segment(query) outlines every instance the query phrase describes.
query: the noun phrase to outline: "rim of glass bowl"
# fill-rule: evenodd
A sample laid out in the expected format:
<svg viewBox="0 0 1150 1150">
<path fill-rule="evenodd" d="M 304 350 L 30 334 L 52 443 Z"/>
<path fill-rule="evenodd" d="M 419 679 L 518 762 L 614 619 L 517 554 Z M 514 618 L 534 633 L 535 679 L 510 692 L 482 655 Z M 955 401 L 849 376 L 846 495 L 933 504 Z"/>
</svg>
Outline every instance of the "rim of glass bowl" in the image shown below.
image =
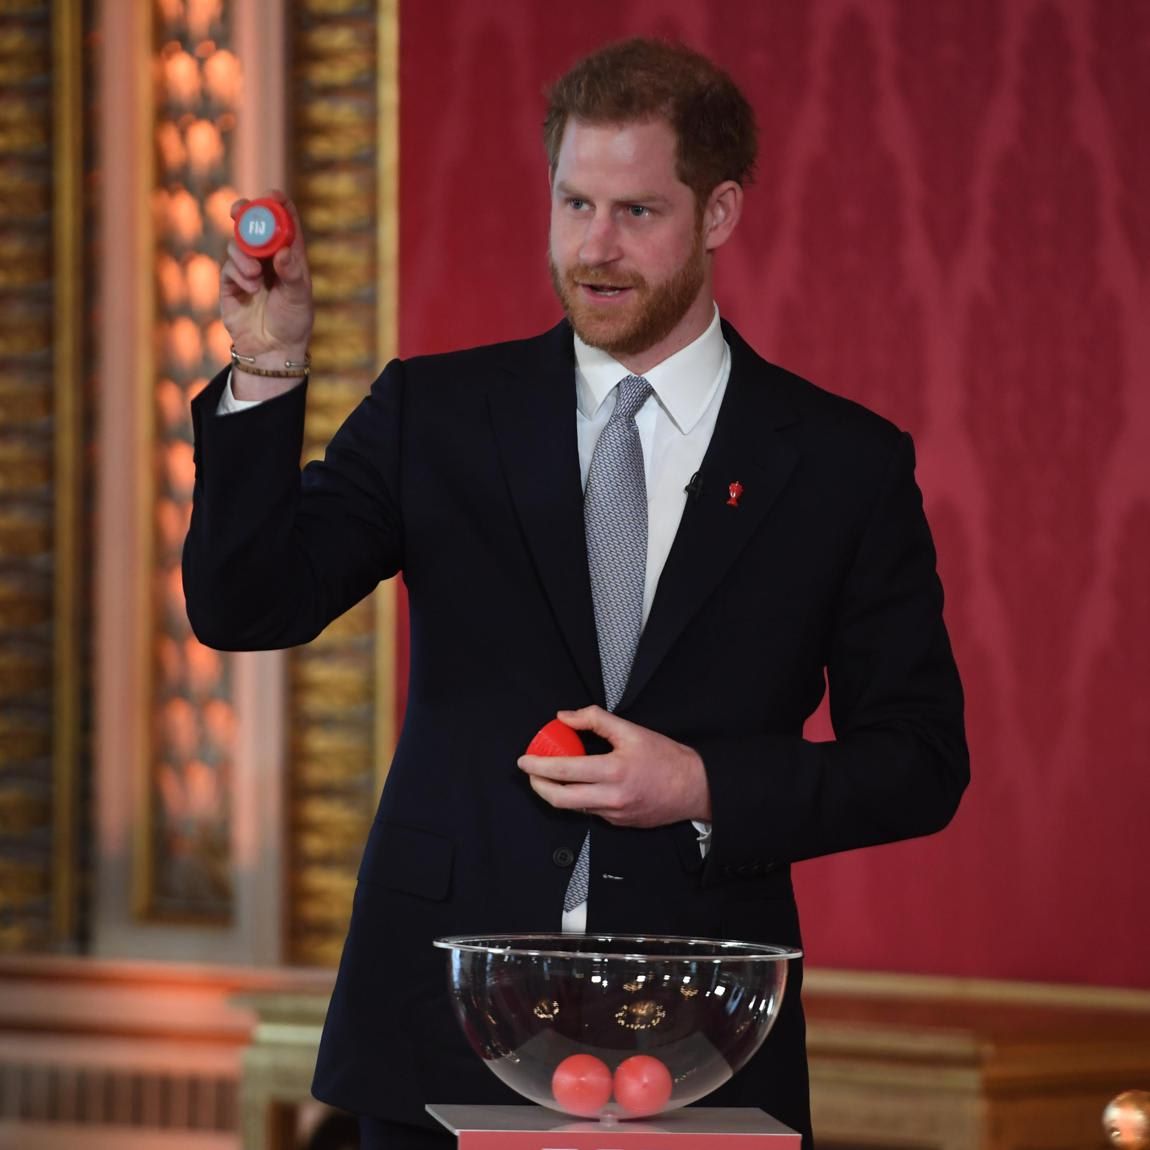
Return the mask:
<svg viewBox="0 0 1150 1150">
<path fill-rule="evenodd" d="M 689 936 L 606 934 L 568 935 L 549 933 L 508 933 L 502 934 L 446 936 L 434 939 L 432 944 L 437 948 L 477 953 L 523 957 L 547 957 L 571 959 L 626 960 L 652 963 L 674 961 L 711 962 L 772 962 L 802 958 L 803 950 L 796 948 L 724 939 L 698 938 Z M 674 953 L 646 954 L 641 951 L 565 949 L 554 944 L 565 938 L 586 942 L 682 944 L 686 947 L 697 946 L 713 948 L 721 953 Z"/>
</svg>

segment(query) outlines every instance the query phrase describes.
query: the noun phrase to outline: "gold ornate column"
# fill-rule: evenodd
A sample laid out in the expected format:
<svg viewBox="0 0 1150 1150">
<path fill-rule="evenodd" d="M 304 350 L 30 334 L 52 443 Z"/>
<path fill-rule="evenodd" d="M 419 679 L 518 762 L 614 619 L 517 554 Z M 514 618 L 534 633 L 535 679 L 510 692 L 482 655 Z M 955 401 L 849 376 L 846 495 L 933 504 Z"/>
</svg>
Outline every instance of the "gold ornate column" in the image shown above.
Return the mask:
<svg viewBox="0 0 1150 1150">
<path fill-rule="evenodd" d="M 229 210 L 239 179 L 247 195 L 266 180 L 283 185 L 282 170 L 268 171 L 283 134 L 284 37 L 280 33 L 280 4 L 271 0 L 181 0 L 101 5 L 99 88 L 94 101 L 101 144 L 98 323 L 103 404 L 112 417 L 100 420 L 97 465 L 95 701 L 94 880 L 91 950 L 105 958 L 136 954 L 186 961 L 272 963 L 282 960 L 280 784 L 285 772 L 279 709 L 284 694 L 278 653 L 225 654 L 204 648 L 189 631 L 180 581 L 180 554 L 188 523 L 193 466 L 189 401 L 228 360 L 228 338 L 219 319 L 217 275 L 231 229 Z"/>
<path fill-rule="evenodd" d="M 363 395 L 384 361 L 395 353 L 397 216 L 398 52 L 398 0 L 303 0 L 293 6 L 294 133 L 291 143 L 291 188 L 300 210 L 307 238 L 317 304 L 305 455 L 316 454 Z M 286 912 L 286 954 L 291 962 L 334 966 L 345 934 L 359 855 L 373 816 L 378 790 L 395 742 L 395 587 L 387 584 L 290 658 L 289 877 Z"/>
<path fill-rule="evenodd" d="M 240 64 L 230 48 L 231 29 L 226 6 L 204 2 L 175 6 L 158 1 L 153 4 L 152 53 L 155 81 L 152 125 L 155 159 L 150 182 L 154 235 L 148 276 L 155 284 L 151 345 L 154 353 L 138 476 L 143 537 L 150 540 L 151 597 L 142 597 L 141 632 L 147 645 L 140 712 L 146 789 L 136 850 L 136 912 L 143 918 L 221 925 L 232 921 L 235 882 L 231 824 L 235 722 L 231 657 L 201 646 L 191 633 L 184 606 L 179 560 L 190 516 L 193 472 L 189 402 L 228 355 L 229 340 L 219 318 L 219 269 L 231 228 L 230 144 L 240 97 Z"/>
<path fill-rule="evenodd" d="M 85 452 L 81 334 L 82 264 L 82 25 L 88 6 L 65 0 L 25 0 L 0 9 L 0 950 L 38 950 L 70 945 L 77 927 L 77 808 L 82 740 L 81 691 L 85 670 L 81 630 L 88 611 L 79 573 L 83 552 L 80 494 Z"/>
</svg>

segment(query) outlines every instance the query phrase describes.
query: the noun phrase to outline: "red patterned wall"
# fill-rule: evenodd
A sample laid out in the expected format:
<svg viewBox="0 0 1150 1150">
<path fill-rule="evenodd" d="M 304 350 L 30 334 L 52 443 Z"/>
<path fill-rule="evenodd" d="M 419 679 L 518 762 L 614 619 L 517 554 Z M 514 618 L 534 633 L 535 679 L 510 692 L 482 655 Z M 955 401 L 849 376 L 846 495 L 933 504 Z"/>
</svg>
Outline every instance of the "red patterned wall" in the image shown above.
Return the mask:
<svg viewBox="0 0 1150 1150">
<path fill-rule="evenodd" d="M 592 0 L 569 6 L 526 0 L 415 0 L 401 5 L 401 348 L 406 355 L 533 333 L 558 317 L 545 269 L 546 175 L 538 134 L 543 84 L 583 52 L 610 38 L 638 33 L 675 35 L 717 57 L 745 87 L 761 116 L 762 158 L 739 238 L 719 255 L 719 306 L 765 356 L 888 415 L 913 431 L 947 593 L 947 614 L 967 689 L 974 781 L 956 822 L 942 836 L 804 864 L 796 870 L 810 959 L 823 966 L 1150 987 L 1150 917 L 1145 912 L 1150 779 L 1150 443 L 1150 138 L 1150 6 L 1143 0 Z"/>
</svg>

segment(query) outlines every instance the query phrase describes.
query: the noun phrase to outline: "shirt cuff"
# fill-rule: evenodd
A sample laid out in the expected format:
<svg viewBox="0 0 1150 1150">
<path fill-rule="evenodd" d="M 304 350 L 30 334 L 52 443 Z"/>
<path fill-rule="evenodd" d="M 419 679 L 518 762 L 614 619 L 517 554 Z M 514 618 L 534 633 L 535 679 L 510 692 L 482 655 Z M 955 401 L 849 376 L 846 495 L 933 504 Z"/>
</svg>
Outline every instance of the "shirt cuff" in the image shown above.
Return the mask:
<svg viewBox="0 0 1150 1150">
<path fill-rule="evenodd" d="M 231 414 L 257 406 L 265 401 L 260 399 L 252 400 L 244 400 L 236 397 L 232 389 L 232 371 L 229 371 L 226 383 L 217 405 L 216 414 L 221 415 Z"/>
<path fill-rule="evenodd" d="M 702 857 L 705 859 L 708 853 L 711 841 L 713 827 L 711 823 L 707 822 L 692 820 L 692 824 L 698 832 L 697 840 Z"/>
</svg>

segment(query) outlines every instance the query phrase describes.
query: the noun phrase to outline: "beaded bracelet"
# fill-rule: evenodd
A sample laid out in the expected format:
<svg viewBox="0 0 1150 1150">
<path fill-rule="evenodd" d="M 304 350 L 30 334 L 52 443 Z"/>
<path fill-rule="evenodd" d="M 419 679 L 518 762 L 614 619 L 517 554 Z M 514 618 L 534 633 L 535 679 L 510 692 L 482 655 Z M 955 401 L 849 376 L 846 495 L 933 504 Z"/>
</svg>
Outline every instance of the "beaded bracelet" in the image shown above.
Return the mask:
<svg viewBox="0 0 1150 1150">
<path fill-rule="evenodd" d="M 233 344 L 230 349 L 231 360 L 233 367 L 250 375 L 261 377 L 280 378 L 309 378 L 311 362 L 309 353 L 305 353 L 303 362 L 284 360 L 284 370 L 259 368 L 255 366 L 255 357 L 241 355 Z"/>
</svg>

